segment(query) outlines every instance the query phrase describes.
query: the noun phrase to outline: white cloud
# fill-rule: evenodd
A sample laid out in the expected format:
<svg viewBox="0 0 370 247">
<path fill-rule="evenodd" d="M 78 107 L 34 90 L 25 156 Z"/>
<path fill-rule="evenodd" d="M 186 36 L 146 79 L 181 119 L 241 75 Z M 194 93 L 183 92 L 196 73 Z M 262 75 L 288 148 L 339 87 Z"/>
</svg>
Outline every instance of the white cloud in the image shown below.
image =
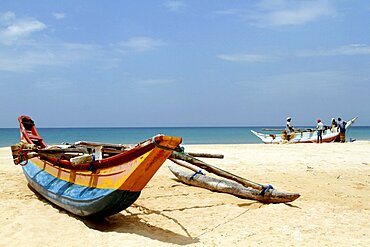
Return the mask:
<svg viewBox="0 0 370 247">
<path fill-rule="evenodd" d="M 155 49 L 165 44 L 164 42 L 158 39 L 154 39 L 149 37 L 133 37 L 126 41 L 122 42 L 118 45 L 122 52 L 123 51 L 128 51 L 143 52 Z"/>
<path fill-rule="evenodd" d="M 35 33 L 42 31 L 48 27 L 40 21 L 33 18 L 19 18 L 12 12 L 5 13 L 0 13 L 0 44 L 6 45 L 0 51 L 0 71 L 21 72 L 30 72 L 45 67 L 51 67 L 70 66 L 83 62 L 99 64 L 100 68 L 112 68 L 121 62 L 121 54 L 113 51 L 132 52 L 143 52 L 153 50 L 166 44 L 161 40 L 148 37 L 134 37 L 118 44 L 108 46 L 74 43 L 46 43 L 34 36 Z M 61 18 L 65 14 L 59 13 L 55 18 Z"/>
<path fill-rule="evenodd" d="M 64 13 L 59 12 L 57 13 L 52 13 L 52 15 L 56 18 L 54 19 L 60 20 L 65 18 L 66 16 L 66 14 Z"/>
<path fill-rule="evenodd" d="M 33 33 L 40 31 L 47 28 L 45 24 L 37 20 L 31 19 L 17 19 L 13 12 L 6 12 L 0 16 L 0 42 L 4 44 L 11 44 L 21 39 L 29 36 Z"/>
<path fill-rule="evenodd" d="M 293 7 L 289 7 L 274 11 L 268 13 L 259 20 L 258 20 L 261 24 L 265 24 L 275 26 L 293 25 L 297 25 L 304 24 L 309 22 L 314 21 L 321 17 L 332 15 L 333 11 L 330 6 L 325 3 L 315 2 L 308 3 L 304 3 Z"/>
<path fill-rule="evenodd" d="M 36 20 L 32 20 L 30 21 L 19 21 L 7 27 L 6 28 L 6 29 L 2 31 L 3 36 L 7 38 L 15 39 L 19 37 L 26 36 L 34 32 L 39 31 L 47 27 L 46 26 L 46 25 Z"/>
<path fill-rule="evenodd" d="M 370 46 L 365 44 L 351 44 L 349 45 L 345 45 L 337 48 L 329 49 L 322 49 L 318 50 L 304 51 L 297 54 L 297 56 L 305 57 L 322 56 L 344 56 L 365 55 L 370 55 Z"/>
<path fill-rule="evenodd" d="M 172 1 L 167 1 L 165 4 L 165 6 L 169 11 L 174 12 L 179 12 L 183 11 L 186 7 L 185 3 L 181 1 L 180 1 L 170 0 Z"/>
<path fill-rule="evenodd" d="M 350 44 L 334 48 L 321 49 L 313 50 L 307 50 L 295 52 L 285 52 L 275 53 L 274 55 L 254 54 L 247 54 L 243 53 L 233 54 L 220 54 L 216 56 L 219 58 L 227 61 L 234 62 L 257 63 L 260 62 L 272 62 L 278 60 L 290 59 L 300 57 L 311 57 L 348 56 L 355 56 L 359 55 L 366 56 L 370 55 L 370 45 L 362 44 Z"/>
<path fill-rule="evenodd" d="M 2 53 L 0 55 L 0 71 L 23 72 L 27 72 L 32 71 L 35 67 L 45 65 L 54 65 L 60 62 L 54 54 L 46 52 L 11 52 L 6 54 Z"/>
<path fill-rule="evenodd" d="M 370 46 L 363 44 L 350 44 L 352 45 L 343 46 L 335 50 L 334 51 L 335 54 L 342 55 L 370 55 Z"/>
<path fill-rule="evenodd" d="M 100 57 L 102 51 L 101 51 L 100 47 L 92 45 L 76 44 L 68 44 L 70 43 L 56 45 L 44 44 L 35 44 L 19 47 L 16 50 L 0 51 L 0 71 L 21 72 L 29 72 L 41 67 L 52 66 L 65 66 L 67 67 L 74 64 L 79 63 L 84 60 L 102 61 Z"/>
<path fill-rule="evenodd" d="M 272 60 L 272 58 L 270 56 L 258 54 L 221 54 L 217 56 L 219 57 L 218 58 L 228 61 L 235 62 L 246 62 L 250 63 L 261 62 L 267 62 Z"/>
<path fill-rule="evenodd" d="M 234 16 L 247 20 L 252 25 L 260 27 L 275 26 L 279 26 L 300 25 L 315 21 L 320 18 L 335 15 L 335 8 L 329 1 L 325 0 L 308 1 L 308 0 L 301 1 L 285 0 L 276 1 L 268 0 L 264 0 L 249 9 L 229 9 L 215 12 L 216 14 Z"/>
</svg>

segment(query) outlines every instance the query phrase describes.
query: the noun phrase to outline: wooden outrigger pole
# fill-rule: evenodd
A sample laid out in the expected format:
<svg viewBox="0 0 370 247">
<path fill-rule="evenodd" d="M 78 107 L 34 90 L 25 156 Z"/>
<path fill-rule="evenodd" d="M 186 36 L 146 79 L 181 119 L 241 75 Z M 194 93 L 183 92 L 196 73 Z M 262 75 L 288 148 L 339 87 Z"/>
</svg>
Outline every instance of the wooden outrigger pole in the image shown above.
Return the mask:
<svg viewBox="0 0 370 247">
<path fill-rule="evenodd" d="M 243 198 L 255 200 L 265 203 L 285 203 L 293 201 L 301 196 L 297 193 L 293 193 L 279 192 L 270 185 L 262 185 L 223 170 L 198 159 L 184 152 L 173 151 L 170 160 L 176 164 L 182 166 L 191 170 L 196 173 L 191 173 L 180 170 L 174 167 L 169 167 L 172 173 L 182 182 L 186 184 L 204 188 L 218 192 L 231 194 Z M 197 167 L 224 178 L 229 179 L 227 180 L 207 176 L 200 170 L 194 167 Z M 189 165 L 180 161 L 184 161 L 192 165 Z"/>
<path fill-rule="evenodd" d="M 171 158 L 182 160 L 183 160 L 194 165 L 203 169 L 209 172 L 228 179 L 232 180 L 241 184 L 244 186 L 249 187 L 260 190 L 264 189 L 264 186 L 260 184 L 253 182 L 231 173 L 223 170 L 212 165 L 206 163 L 187 154 L 174 151 L 175 152 L 172 152 Z"/>
</svg>

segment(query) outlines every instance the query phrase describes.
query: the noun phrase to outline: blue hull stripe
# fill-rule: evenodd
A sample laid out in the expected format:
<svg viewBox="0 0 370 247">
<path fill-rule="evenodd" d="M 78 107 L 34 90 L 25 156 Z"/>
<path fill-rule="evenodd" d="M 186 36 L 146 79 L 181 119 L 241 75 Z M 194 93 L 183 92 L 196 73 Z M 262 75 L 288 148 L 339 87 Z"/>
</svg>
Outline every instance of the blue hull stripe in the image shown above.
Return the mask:
<svg viewBox="0 0 370 247">
<path fill-rule="evenodd" d="M 65 181 L 51 175 L 40 168 L 31 161 L 29 160 L 27 165 L 23 167 L 24 174 L 32 187 L 39 193 L 47 199 L 57 205 L 72 213 L 80 216 L 99 215 L 104 216 L 116 213 L 128 207 L 137 199 L 141 192 L 133 192 L 118 190 L 94 188 L 75 184 Z"/>
</svg>

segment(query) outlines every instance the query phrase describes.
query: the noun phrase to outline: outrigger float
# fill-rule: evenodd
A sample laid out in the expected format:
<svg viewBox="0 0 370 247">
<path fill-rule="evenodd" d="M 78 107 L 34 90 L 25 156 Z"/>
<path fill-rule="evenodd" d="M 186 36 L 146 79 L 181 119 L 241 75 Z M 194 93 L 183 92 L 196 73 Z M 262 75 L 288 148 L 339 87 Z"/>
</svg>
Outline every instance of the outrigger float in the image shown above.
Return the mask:
<svg viewBox="0 0 370 247">
<path fill-rule="evenodd" d="M 292 202 L 301 196 L 297 193 L 278 192 L 272 185 L 263 185 L 241 177 L 211 165 L 185 153 L 174 151 L 171 156 L 170 160 L 176 164 L 187 168 L 193 171 L 192 173 L 184 171 L 174 167 L 169 167 L 172 173 L 176 176 L 178 180 L 185 184 L 208 189 L 217 192 L 231 194 L 241 198 L 254 200 L 265 203 L 285 203 Z M 207 176 L 204 171 L 217 175 L 218 177 Z M 221 158 L 223 157 L 209 156 L 206 158 Z M 184 163 L 185 160 L 188 163 Z"/>
<path fill-rule="evenodd" d="M 22 166 L 23 172 L 30 186 L 35 191 L 52 203 L 75 215 L 83 217 L 104 217 L 118 213 L 133 204 L 138 198 L 142 190 L 165 161 L 169 159 L 179 165 L 197 172 L 190 173 L 171 167 L 170 169 L 180 181 L 184 183 L 209 189 L 214 191 L 232 194 L 239 197 L 251 199 L 267 203 L 292 202 L 301 195 L 294 193 L 287 193 L 277 192 L 272 186 L 258 184 L 203 162 L 195 157 L 216 158 L 223 158 L 223 155 L 219 155 L 192 153 L 185 153 L 180 145 L 182 138 L 162 135 L 158 135 L 132 146 L 81 141 L 70 145 L 47 145 L 39 134 L 33 120 L 27 116 L 19 116 L 21 142 L 16 145 L 12 146 L 13 162 Z M 224 178 L 222 179 L 210 177 L 199 173 L 200 168 Z"/>
<path fill-rule="evenodd" d="M 263 142 L 267 144 L 298 143 L 317 143 L 317 130 L 313 129 L 308 129 L 306 130 L 298 130 L 293 133 L 289 136 L 285 133 L 278 134 L 266 133 L 262 133 L 252 130 L 250 131 L 259 138 Z M 336 129 L 326 129 L 322 135 L 322 142 L 327 142 L 327 143 L 336 141 L 339 137 L 339 131 Z M 356 117 L 346 122 L 346 127 L 345 125 L 346 130 L 356 121 L 358 117 Z"/>
</svg>

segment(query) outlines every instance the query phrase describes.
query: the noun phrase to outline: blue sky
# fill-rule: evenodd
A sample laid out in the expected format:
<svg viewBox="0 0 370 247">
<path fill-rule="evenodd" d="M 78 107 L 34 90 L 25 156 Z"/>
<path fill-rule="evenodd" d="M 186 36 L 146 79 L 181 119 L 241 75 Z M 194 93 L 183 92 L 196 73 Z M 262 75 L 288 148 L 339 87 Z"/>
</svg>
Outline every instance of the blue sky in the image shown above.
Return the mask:
<svg viewBox="0 0 370 247">
<path fill-rule="evenodd" d="M 286 0 L 238 1 L 198 0 L 180 1 L 157 0 L 136 1 L 71 1 L 2 0 L 0 6 L 0 127 L 17 127 L 17 116 L 30 115 L 40 127 L 115 126 L 275 126 L 284 125 L 286 116 L 292 116 L 294 125 L 314 125 L 318 117 L 326 123 L 333 117 L 351 118 L 359 115 L 358 125 L 370 125 L 369 95 L 370 87 L 370 2 L 345 0 L 291 1 Z"/>
</svg>

